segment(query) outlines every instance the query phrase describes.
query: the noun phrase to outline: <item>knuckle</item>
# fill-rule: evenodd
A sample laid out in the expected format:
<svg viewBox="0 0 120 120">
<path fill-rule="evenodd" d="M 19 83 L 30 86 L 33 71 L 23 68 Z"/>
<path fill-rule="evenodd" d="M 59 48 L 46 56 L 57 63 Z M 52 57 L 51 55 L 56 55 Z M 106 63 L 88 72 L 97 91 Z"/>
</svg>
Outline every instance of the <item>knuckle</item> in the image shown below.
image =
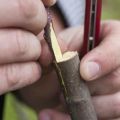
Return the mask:
<svg viewBox="0 0 120 120">
<path fill-rule="evenodd" d="M 34 60 L 38 60 L 40 56 L 41 52 L 41 45 L 38 39 L 35 38 L 35 39 L 32 44 L 32 41 L 31 44 L 33 51 L 33 55 L 32 55 Z M 35 48 L 36 48 L 36 49 L 35 50 Z"/>
<path fill-rule="evenodd" d="M 15 35 L 14 33 L 15 41 L 15 45 L 16 51 L 15 51 L 17 56 L 23 56 L 27 54 L 29 44 L 29 40 L 27 39 L 23 39 L 27 37 L 24 32 L 20 30 L 16 30 Z"/>
<path fill-rule="evenodd" d="M 15 50 L 15 55 L 19 57 L 20 58 L 24 58 L 33 60 L 37 60 L 40 56 L 41 52 L 41 45 L 39 41 L 36 36 L 28 32 L 20 30 L 16 30 L 14 36 L 15 38 L 14 47 L 16 51 Z"/>
<path fill-rule="evenodd" d="M 38 64 L 36 63 L 32 63 L 31 66 L 31 72 L 33 75 L 33 79 L 32 76 L 29 80 L 29 84 L 31 84 L 38 80 L 39 78 L 40 80 L 41 74 L 41 70 Z M 31 78 L 32 78 L 32 79 L 31 80 Z"/>
<path fill-rule="evenodd" d="M 30 51 L 32 51 L 28 53 L 30 53 L 33 60 L 38 60 L 40 56 L 41 52 L 41 46 L 40 42 L 37 38 L 36 36 L 31 36 L 32 40 L 31 38 L 31 43 L 29 40 L 29 46 L 28 44 L 29 48 L 28 47 L 29 51 Z M 33 50 L 31 50 L 31 49 L 32 49 Z"/>
<path fill-rule="evenodd" d="M 18 5 L 19 9 L 24 17 L 25 18 L 29 19 L 33 18 L 37 16 L 39 8 L 38 10 L 38 0 L 18 0 Z"/>
<path fill-rule="evenodd" d="M 27 68 L 24 73 L 24 76 L 27 76 L 23 78 L 21 77 L 22 80 L 19 82 L 23 84 L 23 81 L 25 86 L 28 85 L 29 85 L 35 82 L 40 79 L 41 75 L 41 69 L 39 65 L 37 65 L 39 64 L 35 62 L 31 62 L 27 65 L 26 69 Z M 26 73 L 27 73 L 27 74 L 26 75 Z"/>
<path fill-rule="evenodd" d="M 17 76 L 18 76 L 17 73 L 18 71 L 17 66 L 5 66 L 4 69 L 3 69 L 6 81 L 8 87 L 10 88 L 16 85 L 17 83 L 18 85 L 19 79 Z"/>
<path fill-rule="evenodd" d="M 37 0 L 16 0 L 18 1 L 16 6 L 19 8 L 16 8 L 20 11 L 20 15 L 22 16 L 24 23 L 23 22 L 20 24 L 24 25 L 24 29 L 26 26 L 27 28 L 28 29 L 36 34 L 37 34 L 41 31 L 42 31 L 45 26 L 47 23 L 47 16 L 45 8 L 42 2 L 43 1 Z"/>
<path fill-rule="evenodd" d="M 38 14 L 40 14 L 39 19 L 37 22 L 39 22 L 36 24 L 40 24 L 40 30 L 41 30 L 46 26 L 47 22 L 47 14 L 43 4 L 42 3 L 40 7 L 41 7 L 40 13 Z"/>
</svg>

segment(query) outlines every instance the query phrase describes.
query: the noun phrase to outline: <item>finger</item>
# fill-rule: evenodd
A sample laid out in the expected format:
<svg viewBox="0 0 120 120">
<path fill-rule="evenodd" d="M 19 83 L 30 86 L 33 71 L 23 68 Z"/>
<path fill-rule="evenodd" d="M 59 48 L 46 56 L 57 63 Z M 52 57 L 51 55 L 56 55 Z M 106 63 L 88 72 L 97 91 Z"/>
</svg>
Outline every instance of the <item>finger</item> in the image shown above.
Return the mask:
<svg viewBox="0 0 120 120">
<path fill-rule="evenodd" d="M 39 41 L 36 36 L 29 32 L 17 29 L 1 29 L 0 32 L 0 64 L 6 63 L 17 62 L 26 61 L 37 60 L 39 57 L 41 53 L 41 46 Z"/>
<path fill-rule="evenodd" d="M 92 95 L 99 95 L 112 94 L 117 92 L 120 91 L 120 78 L 119 80 L 120 76 L 120 68 L 117 68 L 115 71 L 101 78 L 94 81 L 87 82 L 89 88 Z"/>
<path fill-rule="evenodd" d="M 41 1 L 41 0 L 12 0 L 13 1 L 5 0 L 0 0 L 0 27 L 17 27 L 24 28 L 31 31 L 35 33 L 38 33 L 43 29 L 47 22 L 47 16 L 46 11 L 42 2 Z"/>
<path fill-rule="evenodd" d="M 0 94 L 2 94 L 9 91 L 15 90 L 19 88 L 24 87 L 27 85 L 29 85 L 36 81 L 40 78 L 41 74 L 41 70 L 39 65 L 38 64 L 33 62 L 28 62 L 30 63 L 20 63 L 16 64 L 2 65 L 0 67 Z"/>
<path fill-rule="evenodd" d="M 45 5 L 50 6 L 54 5 L 56 2 L 56 0 L 42 0 Z"/>
<path fill-rule="evenodd" d="M 93 103 L 95 107 L 97 114 L 99 118 L 99 119 L 108 120 L 116 118 L 119 118 L 120 116 L 120 93 L 116 93 L 116 94 L 101 96 L 99 96 L 93 97 Z"/>
<path fill-rule="evenodd" d="M 42 51 L 41 52 L 40 59 L 39 59 L 42 66 L 46 67 L 50 65 L 52 63 L 53 59 L 53 55 L 50 50 L 48 45 L 47 44 L 45 40 L 41 40 Z"/>
<path fill-rule="evenodd" d="M 97 47 L 89 53 L 82 59 L 80 67 L 80 72 L 82 76 L 85 80 L 93 80 L 101 77 L 111 72 L 117 68 L 120 64 L 120 57 L 119 50 L 120 52 L 120 47 L 119 36 L 120 38 L 119 32 L 120 30 L 118 29 L 120 25 L 120 22 L 107 22 L 109 23 L 105 23 L 105 25 L 103 27 L 103 32 L 105 31 L 106 34 L 103 37 L 103 42 Z"/>
<path fill-rule="evenodd" d="M 52 110 L 45 110 L 41 112 L 39 116 L 39 120 L 72 120 L 69 118 L 71 117 L 65 114 L 61 113 L 60 113 L 56 111 Z"/>
<path fill-rule="evenodd" d="M 34 84 L 33 84 L 30 86 L 23 88 L 19 91 L 22 91 L 20 92 L 24 94 L 24 98 L 27 99 L 27 98 L 31 98 L 30 101 L 30 102 L 33 106 L 33 103 L 40 103 L 38 104 L 34 104 L 34 109 L 35 107 L 38 111 L 44 108 L 49 108 L 54 107 L 59 104 L 59 95 L 60 89 L 57 77 L 56 72 L 52 70 L 49 74 L 44 75 L 44 76 L 42 75 L 41 79 Z M 31 91 L 32 93 L 36 93 L 37 94 L 32 94 L 32 99 L 31 96 Z M 39 98 L 38 96 L 39 94 Z"/>
</svg>

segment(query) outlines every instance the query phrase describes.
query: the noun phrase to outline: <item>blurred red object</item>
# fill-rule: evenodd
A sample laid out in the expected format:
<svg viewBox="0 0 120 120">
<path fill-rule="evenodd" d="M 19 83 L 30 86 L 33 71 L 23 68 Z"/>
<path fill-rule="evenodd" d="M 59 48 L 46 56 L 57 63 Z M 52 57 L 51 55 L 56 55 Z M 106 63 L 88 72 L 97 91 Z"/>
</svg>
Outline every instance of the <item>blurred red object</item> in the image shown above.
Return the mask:
<svg viewBox="0 0 120 120">
<path fill-rule="evenodd" d="M 84 33 L 84 38 L 82 50 L 81 57 L 82 57 L 88 52 L 100 43 L 100 37 L 99 39 L 100 29 L 101 14 L 102 8 L 102 0 L 86 0 L 86 5 L 85 18 Z"/>
</svg>

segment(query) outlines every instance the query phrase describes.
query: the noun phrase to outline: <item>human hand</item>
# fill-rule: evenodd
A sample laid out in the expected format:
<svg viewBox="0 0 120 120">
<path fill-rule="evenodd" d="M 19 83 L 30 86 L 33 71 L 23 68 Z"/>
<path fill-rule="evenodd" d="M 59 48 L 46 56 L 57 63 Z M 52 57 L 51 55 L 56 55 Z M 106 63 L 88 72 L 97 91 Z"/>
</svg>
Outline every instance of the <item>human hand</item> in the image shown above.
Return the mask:
<svg viewBox="0 0 120 120">
<path fill-rule="evenodd" d="M 80 68 L 80 73 L 82 76 L 87 82 L 92 98 L 95 109 L 99 120 L 118 120 L 120 116 L 120 77 L 119 72 L 120 74 L 120 67 L 119 69 L 120 62 L 119 58 L 120 54 L 119 50 L 120 48 L 120 44 L 119 40 L 120 36 L 120 22 L 118 21 L 107 21 L 102 24 L 101 37 L 102 41 L 101 44 L 94 49 L 86 55 L 84 57 L 81 61 Z M 80 50 L 82 43 L 82 39 L 81 35 L 80 28 L 75 28 L 77 29 L 70 29 L 61 33 L 60 38 L 64 40 L 67 40 L 67 50 L 75 50 L 80 51 Z M 40 120 L 70 120 L 70 116 L 69 115 L 52 110 L 43 110 L 40 114 L 39 116 Z"/>
<path fill-rule="evenodd" d="M 37 38 L 37 34 L 42 31 L 45 26 L 47 22 L 47 16 L 44 5 L 53 5 L 55 2 L 55 0 L 11 0 L 13 1 L 7 0 L 1 0 L 0 3 L 0 94 L 23 87 L 34 82 L 40 78 L 41 76 L 41 68 L 37 61 L 39 59 L 41 52 L 41 45 L 39 39 Z"/>
</svg>

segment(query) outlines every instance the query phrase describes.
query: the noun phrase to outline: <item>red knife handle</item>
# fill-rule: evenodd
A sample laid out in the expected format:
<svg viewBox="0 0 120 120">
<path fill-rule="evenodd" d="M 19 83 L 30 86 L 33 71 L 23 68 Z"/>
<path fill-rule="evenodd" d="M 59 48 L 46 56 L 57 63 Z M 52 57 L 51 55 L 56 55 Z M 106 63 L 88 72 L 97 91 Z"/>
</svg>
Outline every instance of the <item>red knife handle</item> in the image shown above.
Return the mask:
<svg viewBox="0 0 120 120">
<path fill-rule="evenodd" d="M 90 28 L 90 24 L 92 24 L 91 21 L 91 6 L 92 0 L 86 0 L 86 5 L 85 14 L 85 18 L 84 33 L 84 37 L 82 50 L 81 57 L 82 57 L 88 52 L 89 38 L 90 30 L 89 32 Z M 95 21 L 94 25 L 95 24 L 93 29 L 95 30 L 94 43 L 94 47 L 98 45 L 100 42 L 99 36 L 100 30 L 100 24 L 101 16 L 102 4 L 102 0 L 97 0 L 96 9 Z"/>
<path fill-rule="evenodd" d="M 95 46 L 99 46 L 97 45 L 99 44 L 101 40 L 100 39 L 100 35 L 99 37 L 100 33 L 100 24 L 101 18 L 102 4 L 102 0 L 98 0 L 97 7 L 98 5 L 97 9 L 96 22 L 96 26 L 95 30 L 96 28 L 95 33 Z"/>
</svg>

